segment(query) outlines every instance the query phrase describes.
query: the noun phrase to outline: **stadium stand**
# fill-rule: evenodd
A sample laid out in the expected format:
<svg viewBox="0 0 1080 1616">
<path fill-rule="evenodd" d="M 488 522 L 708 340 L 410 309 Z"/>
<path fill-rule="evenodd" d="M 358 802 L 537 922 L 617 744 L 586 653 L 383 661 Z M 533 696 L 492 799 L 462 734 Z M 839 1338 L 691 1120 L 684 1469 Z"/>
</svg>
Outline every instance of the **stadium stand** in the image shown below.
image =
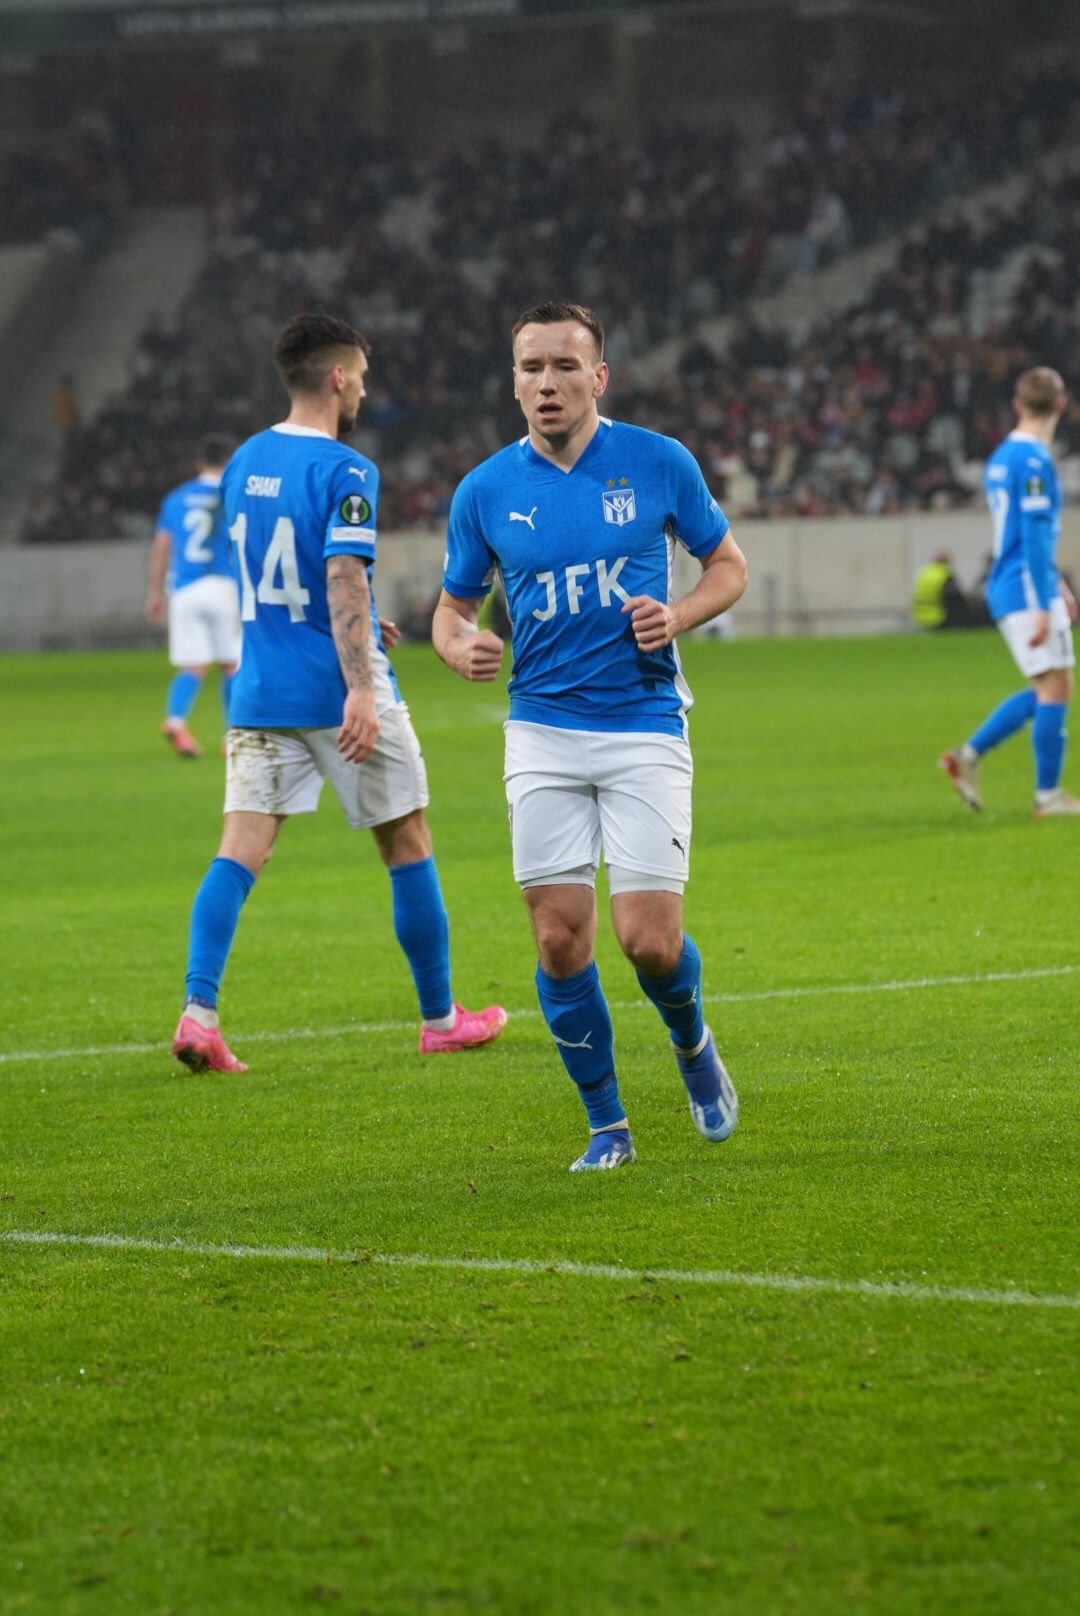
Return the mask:
<svg viewBox="0 0 1080 1616">
<path fill-rule="evenodd" d="M 128 198 L 128 180 L 124 155 L 111 122 L 103 111 L 90 115 L 82 115 L 48 138 L 8 137 L 0 146 L 0 246 L 41 242 L 50 232 L 61 232 L 86 244 L 101 239 L 115 222 Z"/>
<path fill-rule="evenodd" d="M 744 140 L 734 126 L 666 126 L 633 145 L 576 116 L 561 116 L 539 149 L 488 141 L 454 144 L 423 160 L 334 126 L 260 131 L 257 159 L 214 204 L 212 247 L 203 273 L 173 320 L 152 324 L 139 341 L 126 389 L 69 439 L 58 479 L 37 491 L 23 537 L 43 541 L 59 527 L 95 538 L 145 530 L 160 491 L 185 473 L 193 437 L 210 427 L 244 435 L 275 416 L 281 397 L 265 357 L 272 329 L 299 308 L 332 304 L 364 328 L 375 342 L 370 397 L 357 441 L 384 466 L 383 530 L 440 523 L 459 476 L 518 429 L 506 379 L 505 331 L 522 305 L 561 290 L 601 306 L 609 328 L 613 411 L 678 435 L 697 453 L 733 516 L 885 512 L 969 499 L 963 468 L 1000 429 L 1006 379 L 1047 331 L 1025 316 L 1023 342 L 1001 337 L 1000 321 L 976 335 L 967 328 L 974 274 L 993 271 L 1034 238 L 1061 260 L 1037 307 L 1063 307 L 1076 272 L 1067 251 L 1075 181 L 1041 186 L 1015 211 L 978 228 L 937 226 L 906 247 L 860 305 L 816 327 L 805 341 L 742 319 L 724 355 L 689 335 L 701 321 L 801 275 L 1053 145 L 1069 131 L 1078 78 L 1063 68 L 972 89 L 850 98 L 804 95 L 784 128 L 758 144 Z M 632 381 L 630 360 L 665 338 L 681 341 L 677 363 L 662 380 Z M 1064 371 L 1075 371 L 1075 338 L 1053 347 Z M 1030 278 L 1014 294 L 1032 296 Z"/>
<path fill-rule="evenodd" d="M 1038 184 L 1021 197 L 1013 213 L 990 215 L 980 228 L 960 220 L 936 226 L 903 246 L 894 264 L 847 311 L 814 324 L 802 337 L 742 321 L 723 357 L 699 339 L 687 344 L 671 374 L 656 383 L 639 385 L 620 399 L 621 414 L 682 435 L 718 483 L 727 509 L 736 516 L 883 514 L 967 503 L 980 484 L 982 459 L 1012 424 L 1007 388 L 1017 371 L 1051 353 L 1065 376 L 1080 377 L 1080 345 L 1073 316 L 1080 285 L 1077 263 L 1080 170 L 1052 185 Z M 1072 402 L 1058 438 L 1070 496 L 1079 494 L 1080 408 Z M 1008 296 L 987 313 L 987 283 L 1007 287 Z"/>
</svg>

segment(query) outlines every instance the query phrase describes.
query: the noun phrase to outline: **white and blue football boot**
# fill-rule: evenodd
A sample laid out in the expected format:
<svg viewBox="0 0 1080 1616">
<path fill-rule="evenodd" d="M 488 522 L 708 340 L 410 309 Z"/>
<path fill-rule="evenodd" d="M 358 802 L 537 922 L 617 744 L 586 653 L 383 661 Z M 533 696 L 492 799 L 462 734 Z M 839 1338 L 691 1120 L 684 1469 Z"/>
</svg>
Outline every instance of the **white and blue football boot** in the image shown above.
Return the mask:
<svg viewBox="0 0 1080 1616">
<path fill-rule="evenodd" d="M 592 1134 L 585 1152 L 570 1165 L 569 1172 L 575 1172 L 613 1169 L 635 1162 L 636 1156 L 629 1129 L 623 1127 L 615 1129 L 605 1129 Z"/>
<path fill-rule="evenodd" d="M 688 1092 L 689 1108 L 695 1126 L 705 1139 L 714 1142 L 724 1141 L 734 1132 L 738 1119 L 738 1099 L 729 1076 L 717 1050 L 714 1036 L 707 1026 L 703 1040 L 696 1051 L 686 1052 L 674 1049 L 675 1057 Z"/>
</svg>

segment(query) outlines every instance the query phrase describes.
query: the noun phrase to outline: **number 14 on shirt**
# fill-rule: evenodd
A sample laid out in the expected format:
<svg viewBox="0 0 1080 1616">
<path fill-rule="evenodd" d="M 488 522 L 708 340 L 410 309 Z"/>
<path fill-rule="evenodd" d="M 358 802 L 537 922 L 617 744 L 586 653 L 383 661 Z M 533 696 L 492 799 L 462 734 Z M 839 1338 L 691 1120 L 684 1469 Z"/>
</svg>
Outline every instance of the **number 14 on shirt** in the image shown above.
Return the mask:
<svg viewBox="0 0 1080 1616">
<path fill-rule="evenodd" d="M 310 593 L 300 582 L 294 524 L 288 516 L 282 515 L 277 518 L 263 561 L 261 574 L 257 586 L 253 585 L 246 552 L 247 536 L 247 515 L 239 512 L 229 531 L 231 539 L 237 546 L 241 586 L 241 616 L 244 621 L 253 621 L 256 615 L 256 601 L 264 604 L 286 606 L 292 623 L 305 621 L 305 606 L 310 602 Z M 280 583 L 274 580 L 279 573 Z"/>
</svg>

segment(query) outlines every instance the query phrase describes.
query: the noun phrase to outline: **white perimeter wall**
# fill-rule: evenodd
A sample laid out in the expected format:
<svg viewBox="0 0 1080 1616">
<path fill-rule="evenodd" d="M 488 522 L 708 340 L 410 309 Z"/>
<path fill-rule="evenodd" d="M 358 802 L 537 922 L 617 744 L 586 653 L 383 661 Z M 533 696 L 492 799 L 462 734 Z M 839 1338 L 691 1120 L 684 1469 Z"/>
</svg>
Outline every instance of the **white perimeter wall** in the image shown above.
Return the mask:
<svg viewBox="0 0 1080 1616">
<path fill-rule="evenodd" d="M 867 633 L 896 631 L 909 627 L 912 584 L 916 571 L 939 549 L 951 551 L 961 583 L 969 588 L 978 576 L 991 539 L 987 516 L 975 512 L 874 519 L 745 522 L 735 531 L 750 563 L 750 587 L 732 615 L 738 635 Z M 104 543 L 0 548 L 0 650 L 132 645 L 162 642 L 164 633 L 145 623 L 142 615 L 148 547 L 129 540 Z M 438 533 L 401 533 L 380 539 L 375 590 L 382 615 L 399 616 L 433 598 L 439 588 L 445 539 Z M 1080 508 L 1067 511 L 1059 559 L 1080 583 Z M 680 553 L 675 586 L 683 594 L 696 576 L 695 563 Z"/>
</svg>

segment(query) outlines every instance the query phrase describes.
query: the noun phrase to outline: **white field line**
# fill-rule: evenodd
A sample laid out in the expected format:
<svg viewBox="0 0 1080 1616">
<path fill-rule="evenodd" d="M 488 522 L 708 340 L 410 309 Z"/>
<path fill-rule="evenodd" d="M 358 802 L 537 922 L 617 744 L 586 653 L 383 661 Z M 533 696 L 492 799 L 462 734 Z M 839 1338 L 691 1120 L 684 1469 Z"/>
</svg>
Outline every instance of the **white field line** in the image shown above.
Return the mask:
<svg viewBox="0 0 1080 1616">
<path fill-rule="evenodd" d="M 556 1260 L 468 1257 L 341 1250 L 301 1246 L 279 1247 L 138 1238 L 112 1233 L 85 1235 L 48 1231 L 0 1230 L 0 1244 L 89 1247 L 123 1251 L 175 1253 L 179 1255 L 328 1263 L 369 1263 L 384 1266 L 502 1274 L 559 1275 L 568 1277 L 730 1288 L 754 1288 L 799 1293 L 814 1292 L 837 1293 L 873 1298 L 1080 1310 L 1080 1295 L 1040 1294 L 1017 1288 L 993 1289 L 928 1285 L 903 1281 L 844 1280 L 824 1277 L 717 1270 L 636 1269 L 617 1265 Z"/>
<path fill-rule="evenodd" d="M 943 987 L 1009 983 L 1068 976 L 1080 973 L 1080 963 L 1018 970 L 963 974 L 876 982 L 811 985 L 736 993 L 704 994 L 703 1003 L 721 1005 L 820 997 L 924 990 Z M 348 1023 L 317 1028 L 301 1027 L 279 1030 L 228 1033 L 234 1045 L 273 1043 L 350 1035 L 366 1035 L 387 1032 L 415 1031 L 419 1022 L 415 1019 Z M 0 1052 L 0 1063 L 26 1063 L 79 1057 L 160 1053 L 168 1046 L 166 1036 L 152 1043 L 125 1043 Z M 610 1008 L 621 1012 L 646 1008 L 649 1002 L 642 996 L 629 1001 L 609 1001 Z M 534 1005 L 509 1011 L 512 1019 L 535 1018 L 541 1013 Z"/>
</svg>

